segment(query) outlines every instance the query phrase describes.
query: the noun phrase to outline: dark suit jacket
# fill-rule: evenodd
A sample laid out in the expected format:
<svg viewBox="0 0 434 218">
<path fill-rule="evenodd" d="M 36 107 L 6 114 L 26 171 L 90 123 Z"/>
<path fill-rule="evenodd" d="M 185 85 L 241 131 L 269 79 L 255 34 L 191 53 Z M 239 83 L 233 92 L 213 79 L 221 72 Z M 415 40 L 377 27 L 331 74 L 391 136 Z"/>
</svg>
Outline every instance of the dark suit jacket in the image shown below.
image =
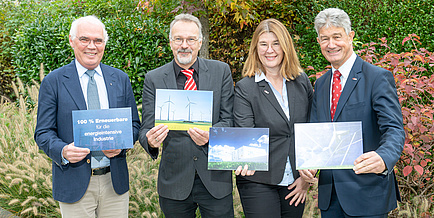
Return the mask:
<svg viewBox="0 0 434 218">
<path fill-rule="evenodd" d="M 294 123 L 303 122 L 308 122 L 308 120 L 313 93 L 312 86 L 306 74 L 304 72 L 294 80 L 286 81 L 286 85 L 289 105 L 290 121 L 286 116 L 269 85 L 264 79 L 257 84 L 254 77 L 245 77 L 237 83 L 235 88 L 234 111 L 234 122 L 236 127 L 248 127 L 269 128 L 269 171 L 258 171 L 252 176 L 246 176 L 245 179 L 261 183 L 276 185 L 280 183 L 283 177 L 287 158 L 289 156 L 291 166 L 295 180 L 299 175 L 295 167 L 294 130 Z"/>
<path fill-rule="evenodd" d="M 405 136 L 400 105 L 398 99 L 394 78 L 391 72 L 368 63 L 357 57 L 345 85 L 339 100 L 334 118 L 334 122 L 362 121 L 363 139 L 363 152 L 375 151 L 381 156 L 388 170 L 388 175 L 366 174 L 356 175 L 353 170 L 321 170 L 319 180 L 319 208 L 324 211 L 329 207 L 332 185 L 333 181 L 341 205 L 345 212 L 352 216 L 360 216 L 384 214 L 396 207 L 396 200 L 400 198 L 393 168 L 400 157 L 403 148 Z M 331 122 L 330 107 L 330 92 L 331 70 L 318 79 L 315 85 L 315 91 L 310 120 L 312 122 Z"/>
<path fill-rule="evenodd" d="M 200 146 L 196 145 L 186 131 L 170 131 L 163 143 L 162 156 L 159 169 L 158 182 L 158 192 L 160 196 L 171 199 L 178 200 L 183 200 L 188 197 L 192 189 L 196 170 L 203 183 L 212 196 L 218 199 L 222 198 L 232 193 L 232 171 L 215 171 L 207 170 L 207 158 L 208 145 Z M 198 90 L 204 90 L 213 91 L 213 113 L 212 118 L 214 127 L 228 127 L 233 126 L 233 118 L 232 114 L 233 104 L 233 82 L 229 66 L 227 64 L 217 61 L 198 58 L 199 64 L 199 85 Z M 143 124 L 140 130 L 139 140 L 144 149 L 150 154 L 153 159 L 156 159 L 158 155 L 158 149 L 149 147 L 146 134 L 150 129 L 154 127 L 155 119 L 155 97 L 156 89 L 177 89 L 173 61 L 165 65 L 147 73 L 145 77 L 143 95 L 143 111 L 142 120 Z"/>
<path fill-rule="evenodd" d="M 34 138 L 40 149 L 44 151 L 52 160 L 53 188 L 53 196 L 55 200 L 67 203 L 72 203 L 80 200 L 85 193 L 90 180 L 91 174 L 90 154 L 80 162 L 62 165 L 62 148 L 73 141 L 73 133 L 72 110 L 86 110 L 87 108 L 74 61 L 71 63 L 55 70 L 50 73 L 45 77 L 40 86 L 37 119 L 37 123 Z M 130 82 L 127 74 L 115 68 L 102 64 L 100 64 L 106 85 L 109 103 L 109 108 L 114 108 L 131 107 L 132 112 L 133 134 L 133 141 L 137 140 L 138 134 L 140 127 L 140 122 Z M 110 163 L 113 186 L 117 194 L 122 194 L 129 190 L 129 184 L 128 171 L 126 161 L 126 152 L 124 149 L 119 155 L 110 159 Z"/>
</svg>

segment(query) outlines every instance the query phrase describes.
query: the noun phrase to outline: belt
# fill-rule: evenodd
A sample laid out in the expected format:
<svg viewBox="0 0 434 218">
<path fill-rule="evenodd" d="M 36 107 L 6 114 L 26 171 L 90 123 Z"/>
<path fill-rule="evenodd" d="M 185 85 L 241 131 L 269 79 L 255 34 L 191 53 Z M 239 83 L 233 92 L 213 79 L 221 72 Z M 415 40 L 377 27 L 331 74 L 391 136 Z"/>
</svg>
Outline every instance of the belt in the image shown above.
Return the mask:
<svg viewBox="0 0 434 218">
<path fill-rule="evenodd" d="M 105 167 L 92 169 L 92 176 L 97 175 L 104 175 L 109 172 L 110 172 L 110 166 Z"/>
</svg>

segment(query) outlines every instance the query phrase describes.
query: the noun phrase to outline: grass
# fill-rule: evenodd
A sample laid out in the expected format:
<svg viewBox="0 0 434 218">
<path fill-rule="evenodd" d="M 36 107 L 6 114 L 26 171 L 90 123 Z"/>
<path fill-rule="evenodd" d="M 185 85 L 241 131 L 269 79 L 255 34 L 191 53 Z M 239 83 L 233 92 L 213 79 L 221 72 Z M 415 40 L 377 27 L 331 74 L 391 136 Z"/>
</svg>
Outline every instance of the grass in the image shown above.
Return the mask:
<svg viewBox="0 0 434 218">
<path fill-rule="evenodd" d="M 58 203 L 52 198 L 51 161 L 38 147 L 33 139 L 33 135 L 36 122 L 36 106 L 39 85 L 35 83 L 31 86 L 25 86 L 18 80 L 18 85 L 13 85 L 16 95 L 20 99 L 16 102 L 9 102 L 4 99 L 0 99 L 0 206 L 17 216 L 24 217 L 61 217 Z M 160 159 L 152 160 L 137 142 L 129 152 L 127 157 L 130 179 L 130 198 L 129 211 L 130 217 L 163 217 L 158 202 L 158 195 L 156 187 Z M 389 217 L 429 217 L 433 214 L 425 211 L 431 211 L 432 206 L 429 199 L 415 197 L 409 202 L 399 203 L 399 207 L 390 213 Z M 317 185 L 311 187 L 307 200 L 303 217 L 320 217 L 317 205 Z M 235 217 L 244 217 L 238 192 L 234 183 L 233 193 Z"/>
<path fill-rule="evenodd" d="M 61 217 L 58 203 L 52 197 L 52 184 L 51 161 L 43 152 L 39 150 L 33 138 L 34 129 L 36 125 L 36 118 L 39 84 L 35 83 L 31 86 L 24 86 L 19 79 L 14 87 L 15 94 L 20 97 L 18 102 L 9 102 L 4 99 L 0 99 L 0 206 L 17 216 L 24 217 Z M 156 187 L 160 159 L 152 160 L 137 141 L 133 148 L 128 153 L 127 160 L 130 178 L 130 198 L 129 211 L 130 217 L 163 217 L 158 202 L 158 195 Z M 316 217 L 316 203 L 312 196 L 316 192 L 311 192 L 305 211 L 305 217 Z M 234 188 L 233 192 L 235 217 L 244 217 L 238 192 L 234 183 Z"/>
</svg>

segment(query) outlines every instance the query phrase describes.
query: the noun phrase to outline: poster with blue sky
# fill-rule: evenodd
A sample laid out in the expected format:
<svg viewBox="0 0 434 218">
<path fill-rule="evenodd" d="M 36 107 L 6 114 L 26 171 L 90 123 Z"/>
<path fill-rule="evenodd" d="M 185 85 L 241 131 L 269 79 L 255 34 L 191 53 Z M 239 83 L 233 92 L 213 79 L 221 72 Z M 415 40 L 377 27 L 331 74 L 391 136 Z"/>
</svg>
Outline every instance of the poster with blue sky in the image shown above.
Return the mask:
<svg viewBox="0 0 434 218">
<path fill-rule="evenodd" d="M 202 91 L 167 89 L 156 89 L 155 116 L 155 126 L 163 124 L 168 126 L 169 130 L 187 130 L 194 127 L 207 131 L 212 125 L 212 117 L 213 91 Z"/>
<path fill-rule="evenodd" d="M 269 128 L 247 128 L 225 127 L 212 127 L 210 130 L 208 160 L 208 170 L 235 170 L 239 166 L 243 166 L 247 164 L 249 169 L 260 171 L 268 171 L 269 145 Z"/>
</svg>

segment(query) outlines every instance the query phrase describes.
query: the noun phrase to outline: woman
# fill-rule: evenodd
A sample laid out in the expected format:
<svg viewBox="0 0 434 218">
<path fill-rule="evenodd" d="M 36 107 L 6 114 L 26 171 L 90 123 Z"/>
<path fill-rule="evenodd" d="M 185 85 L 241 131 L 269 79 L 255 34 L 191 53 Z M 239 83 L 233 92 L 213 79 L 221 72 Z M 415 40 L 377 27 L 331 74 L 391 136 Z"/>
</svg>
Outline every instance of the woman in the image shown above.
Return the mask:
<svg viewBox="0 0 434 218">
<path fill-rule="evenodd" d="M 269 170 L 261 172 L 248 170 L 248 166 L 240 167 L 235 171 L 237 177 L 237 186 L 246 217 L 302 217 L 304 206 L 304 202 L 309 185 L 301 178 L 295 168 L 294 133 L 293 127 L 295 122 L 308 122 L 308 118 L 313 92 L 309 79 L 300 66 L 292 40 L 285 26 L 276 19 L 268 19 L 261 22 L 256 29 L 253 35 L 248 56 L 243 71 L 244 78 L 237 83 L 235 88 L 234 111 L 235 127 L 248 127 L 269 128 Z"/>
</svg>

